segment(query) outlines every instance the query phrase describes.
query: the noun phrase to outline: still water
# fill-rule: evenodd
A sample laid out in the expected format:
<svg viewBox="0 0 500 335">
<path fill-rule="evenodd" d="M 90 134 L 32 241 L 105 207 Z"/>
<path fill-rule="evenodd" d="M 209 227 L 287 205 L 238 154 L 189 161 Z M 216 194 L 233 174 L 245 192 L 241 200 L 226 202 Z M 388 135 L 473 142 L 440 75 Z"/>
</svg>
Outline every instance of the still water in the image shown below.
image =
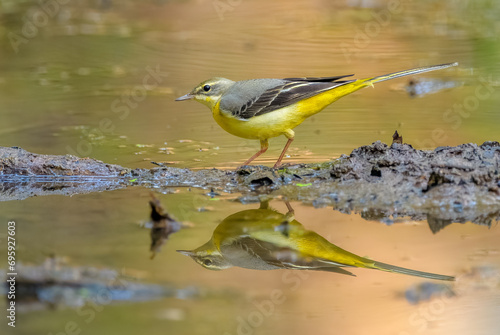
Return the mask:
<svg viewBox="0 0 500 335">
<path fill-rule="evenodd" d="M 236 168 L 259 149 L 258 142 L 234 137 L 218 127 L 207 108 L 194 102 L 174 102 L 200 82 L 216 75 L 234 80 L 355 74 L 358 79 L 425 65 L 459 61 L 461 66 L 408 79 L 389 81 L 345 97 L 296 128 L 296 137 L 284 162 L 319 162 L 350 153 L 353 148 L 380 140 L 389 143 L 396 128 L 406 142 L 420 149 L 499 139 L 500 28 L 498 21 L 500 6 L 496 1 L 260 1 L 45 1 L 53 7 L 42 7 L 39 1 L 0 1 L 0 146 L 18 146 L 35 153 L 87 156 L 129 167 L 153 168 L 152 161 L 193 168 Z M 387 225 L 327 208 L 317 209 L 292 201 L 296 221 L 332 243 L 359 256 L 411 269 L 456 276 L 458 280 L 428 299 L 416 303 L 413 295 L 430 290 L 416 286 L 430 280 L 368 269 L 349 269 L 356 277 L 331 272 L 288 270 L 259 271 L 237 267 L 211 272 L 175 250 L 195 249 L 209 240 L 217 226 L 231 214 L 258 208 L 260 204 L 242 204 L 236 195 L 206 196 L 207 190 L 176 188 L 157 196 L 166 211 L 187 227 L 170 236 L 153 260 L 150 253 L 149 189 L 135 188 L 69 197 L 52 196 L 0 203 L 1 228 L 11 219 L 17 223 L 17 260 L 25 266 L 44 267 L 48 259 L 58 259 L 57 268 L 83 268 L 82 272 L 110 271 L 124 277 L 128 282 L 167 288 L 171 293 L 143 299 L 108 299 L 95 303 L 90 289 L 80 304 L 68 305 L 66 300 L 47 303 L 25 303 L 18 310 L 16 329 L 10 328 L 3 319 L 0 329 L 8 334 L 302 334 L 497 334 L 500 326 L 499 231 L 495 221 L 489 226 L 453 223 L 434 235 L 425 221 L 405 221 Z M 270 140 L 270 149 L 255 163 L 272 165 L 285 142 L 285 137 Z M 279 198 L 269 204 L 283 215 L 289 209 Z"/>
<path fill-rule="evenodd" d="M 223 334 L 253 333 L 246 329 L 250 327 L 255 334 L 312 332 L 322 334 L 342 333 L 355 334 L 371 333 L 375 327 L 380 334 L 468 334 L 480 328 L 482 334 L 494 334 L 498 326 L 497 314 L 500 298 L 498 275 L 500 260 L 498 245 L 500 231 L 497 226 L 488 227 L 471 224 L 453 224 L 434 235 L 425 222 L 406 222 L 389 226 L 352 215 L 335 212 L 328 208 L 316 209 L 292 202 L 296 220 L 307 229 L 316 233 L 338 246 L 355 254 L 391 264 L 424 271 L 457 276 L 457 281 L 450 283 L 367 269 L 347 268 L 357 277 L 331 272 L 291 270 L 260 271 L 234 267 L 219 271 L 207 270 L 175 250 L 195 249 L 208 241 L 219 224 L 231 215 L 259 208 L 258 204 L 242 205 L 226 194 L 212 199 L 200 191 L 180 189 L 175 193 L 158 196 L 164 206 L 172 216 L 189 226 L 170 236 L 154 259 L 150 258 L 150 230 L 143 226 L 148 219 L 149 189 L 134 188 L 93 195 L 80 195 L 69 198 L 57 196 L 0 204 L 3 218 L 16 218 L 19 260 L 26 265 L 41 265 L 49 256 L 64 257 L 67 266 L 77 267 L 86 266 L 102 271 L 112 269 L 133 283 L 158 284 L 171 289 L 194 293 L 151 296 L 145 301 L 111 301 L 101 290 L 85 296 L 87 303 L 64 306 L 67 299 L 55 299 L 60 303 L 21 304 L 16 331 L 28 334 L 55 334 L 63 331 L 68 322 L 73 322 L 85 333 L 93 334 L 122 333 Z M 414 286 L 424 283 L 446 284 L 453 292 L 453 297 L 439 290 L 432 299 L 420 301 L 405 297 L 407 289 L 414 293 Z M 282 201 L 271 201 L 270 206 L 284 215 L 288 209 Z M 108 279 L 105 292 L 116 285 L 114 280 Z"/>
</svg>

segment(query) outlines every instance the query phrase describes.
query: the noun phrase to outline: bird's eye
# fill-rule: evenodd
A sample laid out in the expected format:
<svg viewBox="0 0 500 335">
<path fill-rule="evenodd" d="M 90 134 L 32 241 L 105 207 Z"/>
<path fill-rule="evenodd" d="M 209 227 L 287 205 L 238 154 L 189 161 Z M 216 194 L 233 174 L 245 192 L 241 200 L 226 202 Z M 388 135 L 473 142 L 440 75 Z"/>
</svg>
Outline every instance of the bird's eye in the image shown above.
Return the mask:
<svg viewBox="0 0 500 335">
<path fill-rule="evenodd" d="M 207 84 L 208 85 L 204 85 L 203 88 L 203 90 L 207 92 L 211 89 L 211 86 Z"/>
<path fill-rule="evenodd" d="M 205 259 L 204 261 L 203 259 L 203 264 L 206 266 L 208 266 L 212 264 L 212 261 L 209 259 Z"/>
</svg>

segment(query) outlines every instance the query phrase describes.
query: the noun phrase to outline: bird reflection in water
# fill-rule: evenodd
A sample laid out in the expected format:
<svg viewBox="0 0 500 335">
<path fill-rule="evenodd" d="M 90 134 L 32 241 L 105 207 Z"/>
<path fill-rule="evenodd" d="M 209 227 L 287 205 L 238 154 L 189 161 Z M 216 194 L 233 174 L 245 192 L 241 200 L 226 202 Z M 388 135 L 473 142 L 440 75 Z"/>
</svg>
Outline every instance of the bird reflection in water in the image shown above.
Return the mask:
<svg viewBox="0 0 500 335">
<path fill-rule="evenodd" d="M 287 202 L 288 211 L 285 215 L 270 208 L 267 202 L 263 202 L 259 209 L 245 210 L 229 216 L 220 223 L 214 231 L 211 239 L 203 245 L 193 250 L 177 250 L 182 254 L 189 256 L 199 264 L 207 269 L 218 270 L 234 267 L 261 270 L 283 269 L 314 270 L 335 272 L 348 275 L 354 275 L 343 267 L 356 267 L 374 269 L 432 279 L 453 281 L 455 277 L 418 271 L 391 265 L 358 256 L 343 249 L 331 243 L 313 231 L 307 230 L 299 222 L 294 219 L 294 211 Z"/>
</svg>

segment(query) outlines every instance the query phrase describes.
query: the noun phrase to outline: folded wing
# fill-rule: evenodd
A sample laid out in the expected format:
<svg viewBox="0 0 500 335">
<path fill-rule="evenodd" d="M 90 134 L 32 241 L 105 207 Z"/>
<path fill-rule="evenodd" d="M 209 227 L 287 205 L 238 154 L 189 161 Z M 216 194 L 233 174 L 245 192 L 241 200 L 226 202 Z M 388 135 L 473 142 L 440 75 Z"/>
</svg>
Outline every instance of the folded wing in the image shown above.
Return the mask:
<svg viewBox="0 0 500 335">
<path fill-rule="evenodd" d="M 222 97 L 220 107 L 222 111 L 242 120 L 247 120 L 253 117 L 268 113 L 291 105 L 297 102 L 342 85 L 353 82 L 355 80 L 340 80 L 353 75 L 345 75 L 347 76 L 324 77 L 286 78 L 281 80 L 273 79 L 258 79 L 238 82 Z"/>
</svg>

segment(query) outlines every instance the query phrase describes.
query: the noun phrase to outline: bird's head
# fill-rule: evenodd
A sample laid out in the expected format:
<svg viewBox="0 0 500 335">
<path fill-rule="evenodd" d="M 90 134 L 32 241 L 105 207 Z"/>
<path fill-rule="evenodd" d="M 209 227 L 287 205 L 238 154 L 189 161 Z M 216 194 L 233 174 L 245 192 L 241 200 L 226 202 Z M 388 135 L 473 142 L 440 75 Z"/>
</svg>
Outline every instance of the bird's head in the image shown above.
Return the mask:
<svg viewBox="0 0 500 335">
<path fill-rule="evenodd" d="M 212 270 L 221 270 L 232 267 L 232 266 L 213 245 L 210 240 L 208 243 L 196 249 L 192 250 L 177 250 L 177 252 L 190 257 L 197 263 L 206 268 Z M 206 248 L 208 244 L 209 248 Z"/>
<path fill-rule="evenodd" d="M 216 77 L 207 80 L 201 83 L 192 90 L 191 92 L 176 99 L 176 101 L 181 101 L 186 100 L 193 99 L 207 106 L 212 109 L 217 103 L 220 99 L 223 94 L 235 83 L 228 79 Z"/>
</svg>

